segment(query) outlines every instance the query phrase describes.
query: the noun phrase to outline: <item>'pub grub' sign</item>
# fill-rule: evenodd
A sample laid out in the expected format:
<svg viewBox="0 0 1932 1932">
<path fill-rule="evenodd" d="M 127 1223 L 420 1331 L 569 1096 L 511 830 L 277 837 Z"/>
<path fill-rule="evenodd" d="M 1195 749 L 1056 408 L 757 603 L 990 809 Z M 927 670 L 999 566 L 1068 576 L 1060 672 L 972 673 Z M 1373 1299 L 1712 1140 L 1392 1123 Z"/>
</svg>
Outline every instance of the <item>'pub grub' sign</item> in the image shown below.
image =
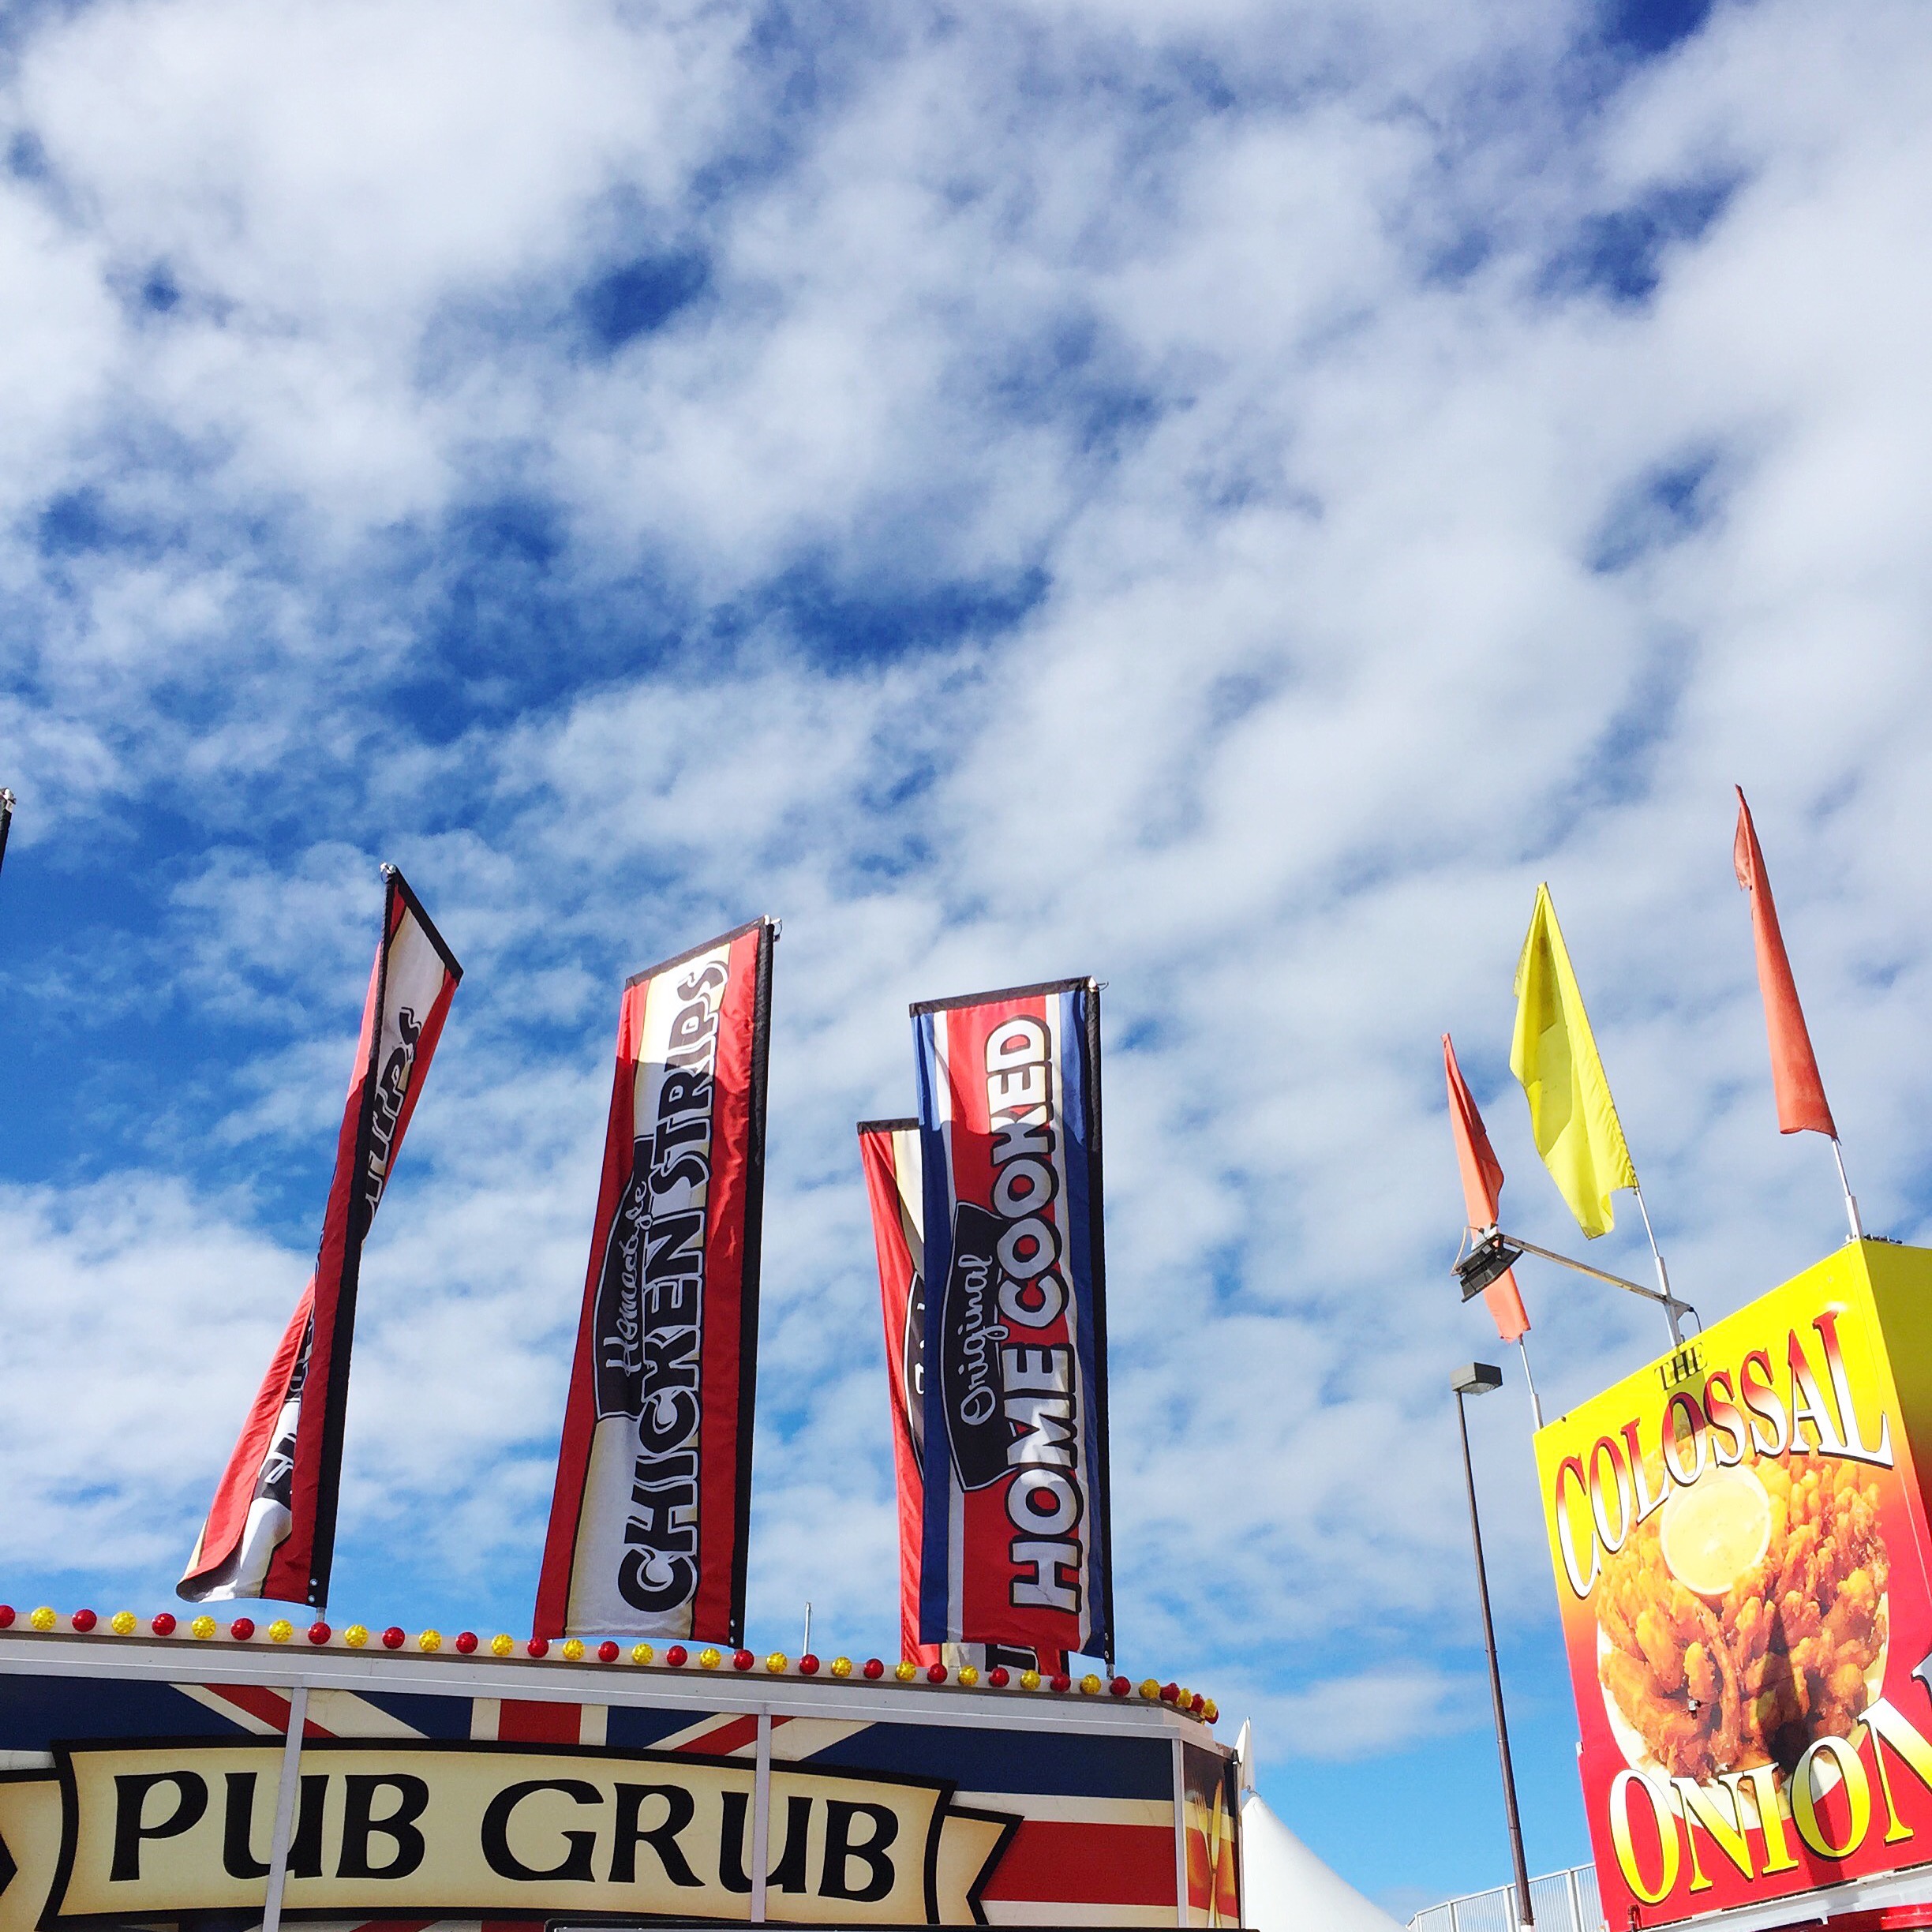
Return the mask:
<svg viewBox="0 0 1932 1932">
<path fill-rule="evenodd" d="M 544 1918 L 575 1915 L 743 1920 L 748 1917 L 754 1768 L 750 1759 L 559 1747 L 343 1740 L 305 1744 L 285 1900 L 290 1915 L 331 1919 Z M 193 1740 L 57 1746 L 54 1770 L 0 1779 L 0 1830 L 11 1880 L 0 1891 L 0 1932 L 260 1911 L 283 1746 Z M 947 1782 L 779 1765 L 771 1773 L 769 1910 L 785 1920 L 846 1924 L 972 1923 L 979 1893 L 1019 1820 L 953 1804 Z"/>
</svg>

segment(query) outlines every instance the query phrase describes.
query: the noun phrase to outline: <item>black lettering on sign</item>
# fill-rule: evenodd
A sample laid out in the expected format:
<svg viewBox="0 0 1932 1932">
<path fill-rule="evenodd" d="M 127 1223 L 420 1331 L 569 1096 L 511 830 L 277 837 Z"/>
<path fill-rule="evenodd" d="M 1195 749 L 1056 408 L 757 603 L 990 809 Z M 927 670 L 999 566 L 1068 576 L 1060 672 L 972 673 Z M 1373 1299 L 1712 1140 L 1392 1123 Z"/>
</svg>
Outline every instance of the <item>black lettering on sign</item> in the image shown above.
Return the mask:
<svg viewBox="0 0 1932 1932">
<path fill-rule="evenodd" d="M 811 1800 L 807 1795 L 790 1795 L 786 1799 L 786 1818 L 784 1851 L 779 1862 L 769 1874 L 768 1886 L 772 1889 L 803 1894 L 808 1891 L 807 1856 Z"/>
<path fill-rule="evenodd" d="M 596 1834 L 590 1830 L 567 1830 L 560 1833 L 566 1850 L 561 1862 L 548 1867 L 529 1867 L 516 1857 L 507 1842 L 510 1818 L 521 1803 L 537 1792 L 560 1792 L 579 1806 L 601 1805 L 603 1796 L 596 1786 L 581 1779 L 530 1780 L 507 1786 L 492 1799 L 485 1814 L 481 1829 L 481 1847 L 486 1863 L 498 1875 L 521 1882 L 555 1879 L 594 1881 L 592 1858 Z"/>
<path fill-rule="evenodd" d="M 288 1868 L 290 1876 L 313 1878 L 322 1877 L 324 1810 L 328 1782 L 328 1773 L 303 1774 L 300 1780 L 298 1815 L 290 1852 Z"/>
<path fill-rule="evenodd" d="M 650 1222 L 649 1174 L 652 1144 L 647 1137 L 634 1144 L 634 1168 L 613 1216 L 600 1277 L 595 1315 L 595 1383 L 598 1417 L 636 1414 L 640 1404 L 643 1362 L 643 1318 L 641 1305 L 639 1264 Z"/>
<path fill-rule="evenodd" d="M 336 1877 L 396 1880 L 407 1876 L 421 1866 L 425 1852 L 424 1837 L 415 1824 L 429 1805 L 429 1789 L 425 1780 L 413 1775 L 350 1773 L 346 1776 L 343 1833 Z M 386 1837 L 394 1847 L 393 1854 L 380 1866 L 370 1863 L 370 1839 Z M 373 1804 L 377 1792 L 393 1793 L 397 1802 L 382 1817 L 374 1816 Z"/>
<path fill-rule="evenodd" d="M 693 1559 L 682 1556 L 666 1557 L 656 1552 L 630 1548 L 620 1560 L 617 1576 L 618 1590 L 627 1603 L 646 1613 L 664 1612 L 687 1601 L 695 1593 L 698 1569 Z"/>
<path fill-rule="evenodd" d="M 747 1822 L 750 1795 L 742 1792 L 727 1791 L 722 1794 L 722 1819 L 719 1844 L 719 1885 L 726 1891 L 742 1894 L 750 1892 L 751 1881 L 747 1870 Z"/>
<path fill-rule="evenodd" d="M 951 1260 L 938 1320 L 941 1398 L 953 1462 L 965 1490 L 981 1490 L 1007 1473 L 1006 1449 L 1012 1434 L 1003 1411 L 999 1346 L 1009 1333 L 999 1317 L 994 1252 L 1002 1224 L 994 1215 L 971 1203 L 960 1202 L 955 1207 Z"/>
<path fill-rule="evenodd" d="M 926 1301 L 923 1273 L 915 1270 L 909 1283 L 903 1340 L 903 1383 L 909 1433 L 915 1467 L 923 1473 Z"/>
<path fill-rule="evenodd" d="M 397 1013 L 399 1041 L 379 1071 L 371 1100 L 367 1164 L 356 1211 L 360 1233 L 365 1234 L 387 1184 L 395 1132 L 408 1094 L 421 1028 L 412 1009 L 404 1006 Z"/>
<path fill-rule="evenodd" d="M 223 1866 L 229 1876 L 239 1880 L 264 1878 L 269 1870 L 268 1863 L 255 1859 L 249 1843 L 257 1774 L 253 1771 L 227 1773 L 223 1854 Z"/>
<path fill-rule="evenodd" d="M 671 1881 L 680 1886 L 701 1887 L 703 1881 L 695 1874 L 676 1841 L 678 1833 L 693 1821 L 696 1803 L 690 1792 L 679 1785 L 617 1784 L 616 1829 L 608 1878 L 612 1884 L 635 1883 L 636 1848 L 648 1844 Z M 665 1814 L 657 1823 L 647 1828 L 640 1822 L 646 1803 L 662 1800 Z"/>
<path fill-rule="evenodd" d="M 867 1802 L 829 1799 L 820 1889 L 822 1896 L 859 1903 L 877 1902 L 890 1893 L 895 1878 L 893 1865 L 886 1853 L 899 1833 L 899 1819 L 889 1807 Z M 860 1817 L 871 1821 L 871 1829 L 862 1840 L 852 1841 L 852 1825 Z M 855 1887 L 850 1881 L 852 1864 L 857 1860 L 870 1874 Z"/>
<path fill-rule="evenodd" d="M 208 1798 L 207 1783 L 198 1773 L 187 1771 L 121 1774 L 116 1777 L 116 1820 L 110 1877 L 112 1881 L 137 1881 L 140 1876 L 140 1847 L 145 1842 L 177 1837 L 192 1829 L 206 1812 Z M 162 1786 L 172 1787 L 175 1795 L 172 1809 L 150 1822 L 146 1816 L 148 1795 Z"/>
</svg>

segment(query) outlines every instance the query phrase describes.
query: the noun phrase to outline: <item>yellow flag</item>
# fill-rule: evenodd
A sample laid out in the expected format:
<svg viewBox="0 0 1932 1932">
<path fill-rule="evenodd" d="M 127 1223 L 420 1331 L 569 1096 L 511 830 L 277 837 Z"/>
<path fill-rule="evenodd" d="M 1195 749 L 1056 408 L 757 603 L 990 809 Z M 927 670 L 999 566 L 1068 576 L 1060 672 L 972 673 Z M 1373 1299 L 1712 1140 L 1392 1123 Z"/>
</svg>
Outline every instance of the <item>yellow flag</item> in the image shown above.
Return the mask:
<svg viewBox="0 0 1932 1932">
<path fill-rule="evenodd" d="M 1612 1191 L 1638 1185 L 1631 1156 L 1546 885 L 1541 885 L 1514 983 L 1518 1005 L 1511 1056 L 1511 1068 L 1525 1088 L 1538 1151 L 1586 1237 L 1598 1237 L 1613 1227 Z"/>
</svg>

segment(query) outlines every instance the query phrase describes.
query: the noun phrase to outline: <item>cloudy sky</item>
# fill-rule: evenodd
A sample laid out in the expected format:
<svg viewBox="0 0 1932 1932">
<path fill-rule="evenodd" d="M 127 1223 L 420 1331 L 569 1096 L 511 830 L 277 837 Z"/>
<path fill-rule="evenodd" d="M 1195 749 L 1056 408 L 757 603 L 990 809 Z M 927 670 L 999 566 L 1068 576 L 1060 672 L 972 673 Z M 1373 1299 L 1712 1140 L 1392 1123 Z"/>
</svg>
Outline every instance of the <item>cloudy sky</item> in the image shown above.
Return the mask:
<svg viewBox="0 0 1932 1932">
<path fill-rule="evenodd" d="M 1506 1876 L 1447 1374 L 1496 1340 L 1447 1275 L 1461 1219 L 1436 1042 L 1452 1028 L 1510 1173 L 1509 1219 L 1574 1245 L 1506 1071 L 1512 968 L 1537 881 L 1551 882 L 1679 1286 L 1713 1315 L 1814 1259 L 1843 1229 L 1826 1149 L 1775 1134 L 1743 902 L 1729 874 L 1733 781 L 1751 792 L 1831 1094 L 1870 1226 L 1911 1239 L 1932 1213 L 1932 823 L 1926 20 L 1918 7 L 1546 0 L 989 0 L 972 8 L 754 0 L 16 0 L 0 28 L 0 776 L 21 801 L 1 887 L 0 1571 L 8 1601 L 162 1608 L 311 1254 L 380 905 L 379 862 L 402 864 L 469 969 L 365 1267 L 335 1608 L 371 1620 L 526 1628 L 593 1196 L 620 977 L 760 912 L 780 914 L 751 1626 L 790 1645 L 808 1597 L 824 1648 L 893 1644 L 895 1559 L 876 1286 L 851 1125 L 911 1101 L 908 1000 L 1078 972 L 1105 979 L 1116 1498 L 1123 1663 L 1198 1683 L 1256 1724 L 1267 1795 L 1353 1881 L 1399 1908 Z M 1537 1869 L 1586 1855 L 1519 1382 L 1473 1412 Z M 1574 1278 L 1525 1275 L 1552 1410 L 1643 1360 L 1661 1324 Z M 1637 1267 L 1628 1209 L 1594 1260 Z"/>
</svg>

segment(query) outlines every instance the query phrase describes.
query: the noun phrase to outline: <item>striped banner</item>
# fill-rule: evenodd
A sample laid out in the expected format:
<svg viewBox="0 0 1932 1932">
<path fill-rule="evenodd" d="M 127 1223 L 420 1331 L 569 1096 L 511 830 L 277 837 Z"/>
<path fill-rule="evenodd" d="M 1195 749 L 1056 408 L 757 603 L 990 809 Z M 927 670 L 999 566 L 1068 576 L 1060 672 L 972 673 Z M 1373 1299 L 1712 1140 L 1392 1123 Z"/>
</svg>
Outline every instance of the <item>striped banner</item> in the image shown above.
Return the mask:
<svg viewBox="0 0 1932 1932">
<path fill-rule="evenodd" d="M 857 1128 L 878 1257 L 893 1434 L 900 1562 L 900 1656 L 923 1665 L 940 1661 L 940 1646 L 921 1644 L 919 1634 L 919 1594 L 923 1491 L 921 1464 L 923 1431 L 924 1300 L 919 1126 L 916 1119 L 862 1122 Z"/>
<path fill-rule="evenodd" d="M 537 1635 L 615 1633 L 739 1643 L 743 1628 L 750 1498 L 771 964 L 777 922 L 761 919 L 631 979 L 623 991 L 602 1181 L 535 1616 Z"/>
<path fill-rule="evenodd" d="M 386 866 L 384 929 L 367 994 L 356 1068 L 346 1103 L 316 1266 L 288 1324 L 227 1465 L 178 1593 L 189 1601 L 266 1597 L 321 1607 L 328 1600 L 350 1368 L 362 1247 L 418 1099 L 462 970 L 398 870 Z"/>
<path fill-rule="evenodd" d="M 924 1487 L 919 1635 L 923 1642 L 1003 1644 L 1111 1656 L 1110 1544 L 1106 1460 L 1098 986 L 1083 979 L 915 1005 L 925 1266 Z"/>
</svg>

